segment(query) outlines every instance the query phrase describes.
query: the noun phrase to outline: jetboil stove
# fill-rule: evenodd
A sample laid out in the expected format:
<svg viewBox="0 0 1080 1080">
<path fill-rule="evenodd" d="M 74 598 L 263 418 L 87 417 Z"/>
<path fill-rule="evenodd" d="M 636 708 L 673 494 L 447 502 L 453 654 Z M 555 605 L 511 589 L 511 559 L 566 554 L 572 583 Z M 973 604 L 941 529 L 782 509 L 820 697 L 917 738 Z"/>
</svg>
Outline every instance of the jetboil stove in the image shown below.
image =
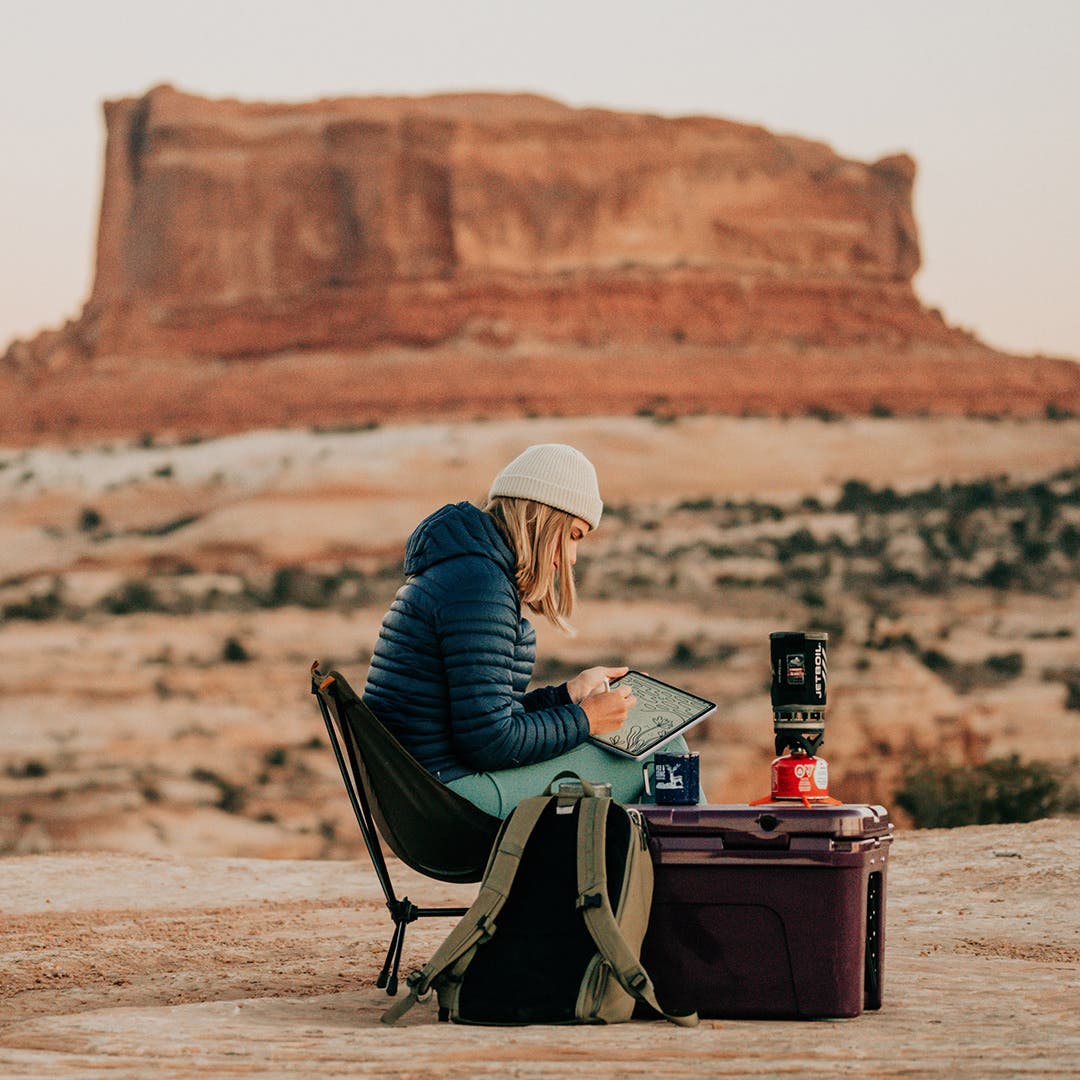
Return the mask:
<svg viewBox="0 0 1080 1080">
<path fill-rule="evenodd" d="M 798 801 L 807 807 L 813 804 L 839 804 L 829 794 L 827 761 L 816 754 L 824 739 L 824 720 L 827 701 L 827 633 L 818 631 L 778 632 L 770 634 L 772 681 L 771 691 L 776 759 L 771 764 L 771 795 L 750 804 L 757 805 L 772 802 Z"/>
</svg>

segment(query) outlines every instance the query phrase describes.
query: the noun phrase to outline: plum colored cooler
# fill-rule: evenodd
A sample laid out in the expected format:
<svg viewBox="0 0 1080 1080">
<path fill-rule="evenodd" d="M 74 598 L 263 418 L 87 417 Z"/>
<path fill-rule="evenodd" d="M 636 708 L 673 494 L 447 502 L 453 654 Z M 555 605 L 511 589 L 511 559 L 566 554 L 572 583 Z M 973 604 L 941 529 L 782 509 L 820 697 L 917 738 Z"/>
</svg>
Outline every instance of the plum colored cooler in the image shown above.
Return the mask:
<svg viewBox="0 0 1080 1080">
<path fill-rule="evenodd" d="M 757 806 L 638 806 L 648 824 L 655 874 L 653 906 L 642 955 L 663 1007 L 675 1013 L 696 1009 L 703 1018 L 783 1018 L 850 1017 L 880 1007 L 882 998 L 887 855 L 893 832 L 886 809 L 879 806 L 770 803 Z"/>
</svg>

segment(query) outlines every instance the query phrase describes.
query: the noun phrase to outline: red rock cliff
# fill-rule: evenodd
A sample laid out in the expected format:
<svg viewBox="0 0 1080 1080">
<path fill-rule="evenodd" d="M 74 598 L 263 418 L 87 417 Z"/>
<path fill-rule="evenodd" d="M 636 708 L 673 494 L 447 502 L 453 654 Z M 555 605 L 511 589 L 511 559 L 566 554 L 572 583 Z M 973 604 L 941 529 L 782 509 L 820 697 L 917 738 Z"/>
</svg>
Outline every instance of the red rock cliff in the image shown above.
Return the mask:
<svg viewBox="0 0 1080 1080">
<path fill-rule="evenodd" d="M 674 119 L 567 107 L 532 95 L 478 95 L 330 100 L 292 106 L 212 101 L 160 86 L 143 97 L 106 104 L 107 152 L 95 281 L 82 317 L 64 329 L 8 349 L 8 372 L 64 367 L 72 360 L 273 356 L 301 351 L 360 356 L 384 348 L 446 348 L 465 358 L 460 371 L 439 360 L 440 379 L 459 377 L 455 401 L 471 397 L 479 349 L 515 347 L 526 360 L 567 349 L 589 364 L 627 376 L 618 354 L 644 348 L 692 398 L 696 390 L 704 407 L 801 407 L 776 390 L 787 378 L 783 356 L 814 354 L 818 377 L 837 356 L 847 365 L 810 392 L 815 402 L 849 408 L 889 399 L 889 357 L 903 356 L 917 367 L 931 359 L 996 356 L 922 306 L 911 285 L 920 257 L 912 207 L 913 161 L 900 155 L 869 165 L 842 159 L 821 144 L 705 116 Z M 1076 378 L 1056 367 L 1034 404 L 1080 399 Z M 851 368 L 864 374 L 869 356 L 882 378 L 852 400 Z M 942 401 L 940 370 L 919 397 Z M 657 390 L 644 382 L 619 410 Z M 503 398 L 522 403 L 522 388 L 507 385 Z M 734 379 L 749 380 L 747 392 L 731 397 Z M 33 422 L 53 426 L 55 404 Z M 957 368 L 954 390 L 973 379 Z M 1014 378 L 1002 400 L 1017 402 Z"/>
<path fill-rule="evenodd" d="M 818 144 L 712 118 L 672 119 L 570 108 L 536 97 L 471 95 L 412 99 L 353 99 L 284 107 L 204 100 L 161 86 L 140 99 L 107 104 L 108 147 L 95 283 L 84 321 L 85 342 L 92 354 L 265 353 L 293 347 L 366 346 L 380 342 L 436 343 L 493 320 L 507 333 L 557 340 L 640 338 L 662 332 L 706 343 L 879 337 L 886 312 L 907 314 L 908 333 L 938 341 L 949 335 L 914 303 L 910 282 L 920 258 L 910 199 L 915 165 L 905 156 L 866 165 L 843 160 Z"/>
</svg>

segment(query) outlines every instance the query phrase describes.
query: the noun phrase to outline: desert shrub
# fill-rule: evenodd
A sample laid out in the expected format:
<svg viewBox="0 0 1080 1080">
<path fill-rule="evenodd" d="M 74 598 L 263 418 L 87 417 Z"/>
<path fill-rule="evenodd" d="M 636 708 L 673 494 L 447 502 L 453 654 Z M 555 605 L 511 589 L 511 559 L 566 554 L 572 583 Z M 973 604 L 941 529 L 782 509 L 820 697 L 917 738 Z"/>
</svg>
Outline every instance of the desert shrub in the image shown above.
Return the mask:
<svg viewBox="0 0 1080 1080">
<path fill-rule="evenodd" d="M 230 813 L 239 813 L 243 808 L 246 802 L 246 794 L 243 786 L 234 783 L 207 769 L 197 767 L 190 772 L 191 778 L 197 782 L 210 784 L 218 788 L 219 796 L 214 805 L 225 812 Z"/>
<path fill-rule="evenodd" d="M 1080 529 L 1070 523 L 1065 525 L 1061 530 L 1058 540 L 1058 547 L 1068 558 L 1073 559 L 1080 554 Z"/>
<path fill-rule="evenodd" d="M 670 659 L 671 666 L 688 667 L 697 667 L 712 663 L 724 663 L 738 652 L 736 647 L 726 643 L 712 644 L 707 642 L 693 643 L 684 640 L 680 640 L 675 643 Z"/>
<path fill-rule="evenodd" d="M 910 815 L 916 828 L 939 828 L 1032 821 L 1071 807 L 1076 797 L 1063 790 L 1061 770 L 1050 763 L 1035 761 L 1023 764 L 1015 754 L 976 766 L 952 766 L 937 762 L 923 763 L 908 769 L 894 797 L 897 804 Z"/>
<path fill-rule="evenodd" d="M 376 430 L 381 426 L 377 420 L 372 419 L 361 421 L 345 421 L 337 423 L 321 425 L 312 425 L 309 429 L 313 435 L 333 435 L 361 433 Z"/>
<path fill-rule="evenodd" d="M 944 537 L 952 553 L 963 559 L 970 559 L 976 551 L 978 539 L 976 530 L 971 528 L 967 517 L 962 513 L 950 510 L 944 531 Z"/>
<path fill-rule="evenodd" d="M 579 672 L 580 668 L 576 664 L 558 657 L 549 655 L 538 659 L 534 669 L 534 675 L 537 680 L 554 684 L 567 681 Z M 311 749 L 320 749 L 323 745 L 321 740 L 317 737 L 313 737 L 306 748 Z"/>
<path fill-rule="evenodd" d="M 162 606 L 154 590 L 147 582 L 140 580 L 127 580 L 116 590 L 101 599 L 99 606 L 110 614 L 121 615 L 162 610 Z"/>
<path fill-rule="evenodd" d="M 819 420 L 824 423 L 830 423 L 839 421 L 843 418 L 843 414 L 822 405 L 813 405 L 807 408 L 805 415 L 810 418 Z"/>
<path fill-rule="evenodd" d="M 155 537 L 164 536 L 188 526 L 198 521 L 201 515 L 195 514 L 187 514 L 160 524 L 147 527 L 133 531 L 140 536 Z"/>
<path fill-rule="evenodd" d="M 898 567 L 887 557 L 881 559 L 873 579 L 875 584 L 884 588 L 895 588 L 899 587 L 908 588 L 916 587 L 922 584 L 917 575 L 910 569 Z"/>
<path fill-rule="evenodd" d="M 1064 706 L 1066 710 L 1080 711 L 1080 676 L 1066 681 L 1067 692 Z"/>
<path fill-rule="evenodd" d="M 786 562 L 798 555 L 814 553 L 820 548 L 818 542 L 812 533 L 806 528 L 800 528 L 786 537 L 778 539 L 776 543 L 776 557 L 779 561 Z"/>
<path fill-rule="evenodd" d="M 39 760 L 35 759 L 28 759 L 22 766 L 8 766 L 6 772 L 10 777 L 22 779 L 39 778 L 47 775 L 49 770 L 47 765 Z"/>
<path fill-rule="evenodd" d="M 335 573 L 318 573 L 290 563 L 277 569 L 268 583 L 244 581 L 244 596 L 246 601 L 262 607 L 273 608 L 288 606 L 297 606 L 313 609 L 324 609 L 332 606 L 347 607 L 359 605 L 370 599 L 371 589 L 366 575 L 354 567 L 344 566 Z"/>
<path fill-rule="evenodd" d="M 216 803 L 216 807 L 227 813 L 240 813 L 245 807 L 247 796 L 243 787 L 226 781 L 220 781 L 219 786 L 221 793 Z"/>
<path fill-rule="evenodd" d="M 1022 575 L 1019 567 L 999 558 L 994 563 L 982 576 L 981 583 L 995 589 L 1002 590 L 1007 590 L 1019 580 Z"/>
<path fill-rule="evenodd" d="M 33 595 L 22 601 L 6 605 L 2 609 L 3 621 L 15 620 L 44 621 L 60 617 L 65 611 L 62 582 L 58 579 L 54 579 L 48 592 Z"/>
<path fill-rule="evenodd" d="M 680 640 L 675 645 L 670 659 L 672 664 L 678 666 L 690 666 L 694 664 L 697 658 L 692 646 L 688 642 Z"/>
<path fill-rule="evenodd" d="M 911 633 L 905 632 L 900 634 L 886 634 L 879 636 L 871 636 L 866 643 L 866 647 L 875 649 L 879 651 L 888 651 L 894 649 L 898 649 L 916 654 L 920 651 L 917 641 Z"/>
<path fill-rule="evenodd" d="M 252 657 L 248 650 L 238 638 L 231 636 L 225 640 L 222 650 L 221 657 L 223 661 L 231 663 L 245 663 L 250 661 Z"/>
<path fill-rule="evenodd" d="M 980 686 L 993 686 L 1019 677 L 1024 669 L 1024 658 L 1021 652 L 988 655 L 982 662 L 958 662 L 935 648 L 916 653 L 926 667 L 947 682 L 959 693 L 964 694 Z"/>
<path fill-rule="evenodd" d="M 885 513 L 898 509 L 901 501 L 890 486 L 877 491 L 863 481 L 852 479 L 845 482 L 840 497 L 835 505 L 836 512 L 867 513 Z"/>
<path fill-rule="evenodd" d="M 100 512 L 91 507 L 86 507 L 80 512 L 78 526 L 81 532 L 93 532 L 102 526 L 104 520 Z"/>
<path fill-rule="evenodd" d="M 1024 666 L 1024 659 L 1021 652 L 1012 652 L 1007 654 L 997 654 L 988 656 L 984 661 L 984 665 L 988 670 L 996 675 L 1009 679 L 1018 677 L 1022 673 Z"/>
<path fill-rule="evenodd" d="M 747 504 L 750 514 L 750 520 L 754 525 L 764 521 L 782 521 L 786 515 L 784 507 L 773 504 L 752 501 Z"/>
<path fill-rule="evenodd" d="M 938 674 L 942 674 L 949 671 L 953 668 L 953 661 L 945 654 L 935 649 L 928 649 L 923 652 L 920 657 L 923 664 L 931 671 Z"/>
<path fill-rule="evenodd" d="M 827 633 L 831 643 L 837 643 L 845 637 L 847 630 L 845 619 L 841 611 L 834 609 L 826 609 L 815 614 L 813 618 L 813 629 Z"/>
<path fill-rule="evenodd" d="M 994 482 L 986 480 L 965 483 L 953 484 L 949 492 L 948 501 L 953 510 L 962 514 L 969 514 L 981 509 L 991 509 L 998 503 L 998 491 Z"/>
</svg>

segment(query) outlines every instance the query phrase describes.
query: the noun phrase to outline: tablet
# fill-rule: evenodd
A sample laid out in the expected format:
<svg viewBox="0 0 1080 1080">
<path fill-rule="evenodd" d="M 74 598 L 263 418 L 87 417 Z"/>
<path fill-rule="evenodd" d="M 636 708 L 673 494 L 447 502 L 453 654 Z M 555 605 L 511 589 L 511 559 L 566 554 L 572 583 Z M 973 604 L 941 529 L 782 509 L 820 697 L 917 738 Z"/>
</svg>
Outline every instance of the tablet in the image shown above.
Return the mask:
<svg viewBox="0 0 1080 1080">
<path fill-rule="evenodd" d="M 610 733 L 590 735 L 590 740 L 605 749 L 625 757 L 639 760 L 654 752 L 713 713 L 716 707 L 714 703 L 635 670 L 631 670 L 624 676 L 611 682 L 611 689 L 627 684 L 639 701 L 630 709 L 626 720 L 620 728 Z"/>
</svg>

